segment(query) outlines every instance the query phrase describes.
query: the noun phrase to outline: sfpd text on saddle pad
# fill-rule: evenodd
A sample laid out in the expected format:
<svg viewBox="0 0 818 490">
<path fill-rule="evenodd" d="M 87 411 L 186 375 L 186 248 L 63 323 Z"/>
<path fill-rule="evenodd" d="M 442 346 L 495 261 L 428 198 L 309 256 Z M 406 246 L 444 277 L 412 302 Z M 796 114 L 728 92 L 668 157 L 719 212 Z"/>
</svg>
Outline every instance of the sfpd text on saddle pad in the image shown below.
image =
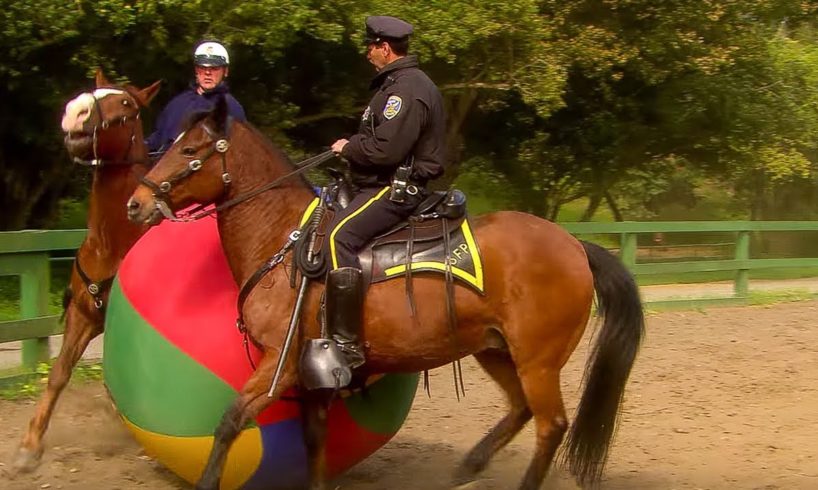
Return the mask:
<svg viewBox="0 0 818 490">
<path fill-rule="evenodd" d="M 459 227 L 449 233 L 449 247 L 450 251 L 449 262 L 453 277 L 467 284 L 479 292 L 483 293 L 484 283 L 482 265 L 479 249 L 472 233 L 470 224 L 468 219 L 462 221 Z M 406 256 L 407 248 L 405 243 L 390 243 L 382 245 L 376 245 L 373 251 L 372 283 L 383 281 L 404 275 L 406 271 Z M 430 241 L 414 242 L 412 253 L 411 268 L 413 273 L 427 271 L 441 273 L 446 273 L 446 253 L 443 239 Z"/>
</svg>

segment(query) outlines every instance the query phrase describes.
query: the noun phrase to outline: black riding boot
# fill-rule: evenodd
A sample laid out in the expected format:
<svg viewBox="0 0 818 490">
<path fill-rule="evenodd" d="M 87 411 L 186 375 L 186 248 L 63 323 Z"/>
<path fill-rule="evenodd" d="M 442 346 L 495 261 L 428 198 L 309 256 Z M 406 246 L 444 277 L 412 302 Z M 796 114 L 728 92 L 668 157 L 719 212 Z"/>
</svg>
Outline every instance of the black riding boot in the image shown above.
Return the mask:
<svg viewBox="0 0 818 490">
<path fill-rule="evenodd" d="M 364 293 L 363 289 L 362 270 L 352 267 L 344 267 L 329 272 L 326 284 L 326 317 L 328 330 L 331 338 L 339 345 L 351 370 L 365 363 L 363 348 L 359 342 L 362 319 Z"/>
</svg>

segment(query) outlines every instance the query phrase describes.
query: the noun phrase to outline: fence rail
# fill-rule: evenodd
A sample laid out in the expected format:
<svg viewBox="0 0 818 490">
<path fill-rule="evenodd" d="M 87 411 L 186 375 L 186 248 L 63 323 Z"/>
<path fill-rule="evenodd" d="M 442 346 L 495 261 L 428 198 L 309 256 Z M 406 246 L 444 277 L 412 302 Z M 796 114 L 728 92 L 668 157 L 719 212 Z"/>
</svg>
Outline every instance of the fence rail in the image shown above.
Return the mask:
<svg viewBox="0 0 818 490">
<path fill-rule="evenodd" d="M 0 321 L 0 343 L 22 340 L 21 362 L 23 372 L 33 371 L 40 362 L 48 361 L 50 356 L 49 336 L 62 333 L 62 326 L 58 323 L 58 315 L 49 315 L 48 309 L 50 296 L 51 268 L 51 253 L 55 252 L 76 250 L 86 235 L 86 230 L 27 230 L 23 231 L 0 233 L 0 276 L 19 276 L 20 285 L 19 320 Z"/>
<path fill-rule="evenodd" d="M 818 258 L 776 258 L 756 259 L 750 258 L 750 238 L 752 233 L 818 231 L 818 221 L 734 221 L 730 222 L 712 221 L 693 221 L 689 222 L 624 222 L 602 223 L 561 223 L 567 231 L 580 237 L 591 235 L 619 235 L 619 255 L 627 267 L 637 276 L 657 274 L 722 271 L 735 272 L 733 294 L 729 297 L 650 302 L 653 307 L 672 307 L 681 305 L 720 304 L 746 304 L 749 296 L 749 271 L 757 269 L 818 267 Z M 0 343 L 23 340 L 22 357 L 23 370 L 33 370 L 39 362 L 49 359 L 49 336 L 61 333 L 57 315 L 48 315 L 50 276 L 50 262 L 66 257 L 52 257 L 53 253 L 77 250 L 85 236 L 86 230 L 27 230 L 14 232 L 0 232 L 0 276 L 20 276 L 20 298 L 19 319 L 0 322 Z M 638 263 L 638 239 L 639 234 L 672 233 L 699 233 L 719 232 L 736 234 L 731 259 Z"/>
</svg>

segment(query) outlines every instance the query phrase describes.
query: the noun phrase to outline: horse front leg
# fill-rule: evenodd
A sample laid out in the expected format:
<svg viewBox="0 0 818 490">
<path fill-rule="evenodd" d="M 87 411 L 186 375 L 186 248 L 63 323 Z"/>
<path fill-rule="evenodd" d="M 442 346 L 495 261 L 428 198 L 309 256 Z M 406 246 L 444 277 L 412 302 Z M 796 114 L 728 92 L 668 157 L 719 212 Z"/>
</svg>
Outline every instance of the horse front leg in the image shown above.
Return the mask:
<svg viewBox="0 0 818 490">
<path fill-rule="evenodd" d="M 26 472 L 33 471 L 39 464 L 44 450 L 42 440 L 60 395 L 70 379 L 73 370 L 91 340 L 100 334 L 103 330 L 103 324 L 102 317 L 92 318 L 80 311 L 76 303 L 73 302 L 67 307 L 63 343 L 59 354 L 49 374 L 46 388 L 37 403 L 34 414 L 30 420 L 28 427 L 16 451 L 13 462 L 14 471 Z"/>
<path fill-rule="evenodd" d="M 307 451 L 307 458 L 309 473 L 309 490 L 325 490 L 327 481 L 326 460 L 326 443 L 328 427 L 328 413 L 332 395 L 332 390 L 314 390 L 303 393 L 302 398 L 302 424 L 305 444 Z"/>
<path fill-rule="evenodd" d="M 230 447 L 244 427 L 263 410 L 278 399 L 284 391 L 294 386 L 297 378 L 294 363 L 288 363 L 283 372 L 272 397 L 268 397 L 269 387 L 277 364 L 279 351 L 275 350 L 266 353 L 234 403 L 225 413 L 214 434 L 214 443 L 206 466 L 195 488 L 199 490 L 218 490 L 228 452 Z"/>
</svg>

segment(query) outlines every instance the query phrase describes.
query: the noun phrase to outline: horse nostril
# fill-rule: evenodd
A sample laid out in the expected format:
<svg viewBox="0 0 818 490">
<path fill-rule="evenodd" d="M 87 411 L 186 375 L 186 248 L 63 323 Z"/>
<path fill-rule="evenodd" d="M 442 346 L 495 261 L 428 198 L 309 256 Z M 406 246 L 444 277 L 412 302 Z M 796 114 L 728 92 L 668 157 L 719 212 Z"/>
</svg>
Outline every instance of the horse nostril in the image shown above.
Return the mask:
<svg viewBox="0 0 818 490">
<path fill-rule="evenodd" d="M 127 207 L 128 211 L 135 211 L 139 209 L 140 208 L 140 204 L 137 200 L 133 199 L 130 199 L 127 204 Z"/>
</svg>

